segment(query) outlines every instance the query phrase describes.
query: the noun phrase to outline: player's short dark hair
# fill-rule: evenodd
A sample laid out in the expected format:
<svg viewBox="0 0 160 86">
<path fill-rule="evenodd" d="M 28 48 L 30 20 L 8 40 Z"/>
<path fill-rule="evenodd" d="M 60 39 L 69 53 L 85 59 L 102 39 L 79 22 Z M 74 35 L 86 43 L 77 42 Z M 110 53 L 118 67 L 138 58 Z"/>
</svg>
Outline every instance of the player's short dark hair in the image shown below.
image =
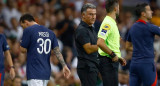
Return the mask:
<svg viewBox="0 0 160 86">
<path fill-rule="evenodd" d="M 28 22 L 35 21 L 34 17 L 32 15 L 28 14 L 25 14 L 21 16 L 20 21 L 20 22 L 24 23 L 25 20 L 30 21 Z"/>
<path fill-rule="evenodd" d="M 142 4 L 138 4 L 136 7 L 135 11 L 135 15 L 139 18 L 140 17 L 142 12 L 145 12 L 145 7 L 149 5 L 150 4 L 144 3 L 140 3 Z"/>
<path fill-rule="evenodd" d="M 107 14 L 108 13 L 112 12 L 114 10 L 115 6 L 119 5 L 118 4 L 118 0 L 106 0 L 106 5 L 105 6 Z"/>
<path fill-rule="evenodd" d="M 96 6 L 90 3 L 86 3 L 88 4 L 84 4 L 81 9 L 81 13 L 85 12 L 88 8 L 95 9 L 96 9 Z"/>
</svg>

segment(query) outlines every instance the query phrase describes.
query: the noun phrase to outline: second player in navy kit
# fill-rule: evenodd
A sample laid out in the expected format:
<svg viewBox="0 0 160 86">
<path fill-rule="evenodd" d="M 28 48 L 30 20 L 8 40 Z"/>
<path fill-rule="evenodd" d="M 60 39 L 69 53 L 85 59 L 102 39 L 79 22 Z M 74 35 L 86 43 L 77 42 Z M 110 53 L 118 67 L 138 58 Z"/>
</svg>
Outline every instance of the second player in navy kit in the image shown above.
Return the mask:
<svg viewBox="0 0 160 86">
<path fill-rule="evenodd" d="M 2 34 L 0 34 L 0 86 L 3 86 L 4 79 L 5 73 L 5 68 L 4 64 L 5 60 L 6 59 L 10 67 L 10 75 L 11 79 L 14 79 L 15 75 L 14 67 L 13 64 L 11 56 L 9 49 L 9 46 L 4 35 Z"/>
<path fill-rule="evenodd" d="M 57 39 L 55 35 L 52 31 L 41 25 L 39 25 L 37 24 L 32 16 L 28 14 L 24 14 L 20 19 L 20 23 L 23 28 L 25 28 L 23 34 L 21 42 L 21 48 L 22 52 L 27 52 L 27 75 L 28 85 L 31 86 L 46 86 L 51 74 L 50 60 L 51 50 L 53 50 L 58 59 L 62 65 L 63 67 L 63 72 L 65 77 L 68 78 L 70 75 L 70 71 L 66 65 L 63 59 L 63 57 L 61 53 L 60 52 L 58 45 Z"/>
<path fill-rule="evenodd" d="M 137 5 L 136 10 L 137 17 L 140 19 L 134 24 L 133 25 L 129 31 L 129 34 L 127 40 L 126 47 L 128 50 L 132 50 L 132 48 L 129 47 L 133 45 L 133 49 L 133 53 L 130 68 L 130 86 L 141 86 L 142 83 L 143 85 L 144 86 L 158 86 L 157 83 L 157 76 L 156 69 L 154 65 L 154 50 L 153 46 L 154 38 L 155 35 L 159 35 L 160 37 L 160 28 L 148 22 L 152 17 L 152 12 L 149 5 L 144 3 L 145 4 L 141 4 Z"/>
</svg>

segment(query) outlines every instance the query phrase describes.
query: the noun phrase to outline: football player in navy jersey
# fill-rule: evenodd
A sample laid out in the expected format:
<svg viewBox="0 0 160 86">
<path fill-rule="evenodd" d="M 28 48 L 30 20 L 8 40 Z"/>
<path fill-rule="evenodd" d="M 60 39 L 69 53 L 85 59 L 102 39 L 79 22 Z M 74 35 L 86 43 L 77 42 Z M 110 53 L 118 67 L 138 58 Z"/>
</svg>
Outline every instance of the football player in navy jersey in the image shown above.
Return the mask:
<svg viewBox="0 0 160 86">
<path fill-rule="evenodd" d="M 10 67 L 10 76 L 12 80 L 15 76 L 15 73 L 13 64 L 9 49 L 9 46 L 4 35 L 0 34 L 0 86 L 3 86 L 4 78 L 5 73 L 3 72 L 5 71 L 4 64 L 4 59 L 6 59 Z"/>
<path fill-rule="evenodd" d="M 45 27 L 36 23 L 32 15 L 28 14 L 24 14 L 20 19 L 20 23 L 21 25 L 24 29 L 22 38 L 20 42 L 21 42 L 21 46 L 20 48 L 22 52 L 27 52 L 27 68 L 26 70 L 27 74 L 28 86 L 47 86 L 47 84 L 51 74 L 51 70 L 50 61 L 51 50 L 53 50 L 56 56 L 62 65 L 63 67 L 63 71 L 64 77 L 69 78 L 70 74 L 71 74 L 70 71 L 67 66 L 59 49 L 57 39 L 55 35 L 52 31 Z"/>
<path fill-rule="evenodd" d="M 135 22 L 129 31 L 127 39 L 126 48 L 128 50 L 133 50 L 133 53 L 130 68 L 130 81 L 129 86 L 141 86 L 143 83 L 143 86 L 158 86 L 157 81 L 157 76 L 156 69 L 154 63 L 154 50 L 153 46 L 154 40 L 155 35 L 159 35 L 160 37 L 160 29 L 159 27 L 154 25 L 150 23 L 149 22 L 149 21 L 152 17 L 152 13 L 153 13 L 149 5 L 150 4 L 143 3 L 136 6 L 136 14 L 139 19 L 136 23 Z M 133 48 L 131 47 L 133 44 Z"/>
</svg>

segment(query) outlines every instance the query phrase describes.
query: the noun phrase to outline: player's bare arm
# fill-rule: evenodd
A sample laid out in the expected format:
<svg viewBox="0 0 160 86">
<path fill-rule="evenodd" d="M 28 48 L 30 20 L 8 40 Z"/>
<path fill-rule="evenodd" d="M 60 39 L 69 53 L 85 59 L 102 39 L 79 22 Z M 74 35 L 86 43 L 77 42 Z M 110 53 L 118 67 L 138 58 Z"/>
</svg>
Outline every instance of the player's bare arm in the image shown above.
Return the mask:
<svg viewBox="0 0 160 86">
<path fill-rule="evenodd" d="M 90 54 L 98 51 L 98 46 L 96 45 L 91 45 L 91 43 L 87 43 L 83 45 L 83 47 L 87 54 Z"/>
<path fill-rule="evenodd" d="M 126 46 L 125 46 L 127 51 L 133 51 L 132 43 L 128 41 L 126 42 Z"/>
<path fill-rule="evenodd" d="M 97 45 L 106 53 L 110 55 L 112 54 L 112 50 L 111 50 L 106 46 L 105 41 L 104 39 L 100 38 L 98 38 Z M 126 64 L 126 60 L 121 57 L 122 58 L 118 58 L 118 56 L 116 54 L 115 57 L 112 58 L 112 61 L 115 62 L 119 61 L 122 66 L 125 66 Z"/>
<path fill-rule="evenodd" d="M 66 64 L 61 53 L 59 49 L 59 47 L 55 47 L 54 50 L 53 50 L 57 58 L 63 67 L 63 72 L 65 78 L 66 76 L 67 80 L 69 78 L 71 73 Z"/>
<path fill-rule="evenodd" d="M 106 46 L 105 41 L 104 39 L 100 38 L 98 38 L 97 45 L 106 53 L 110 55 L 112 54 L 112 50 L 111 50 Z M 117 62 L 118 61 L 118 57 L 116 55 L 112 60 L 112 61 Z"/>
<path fill-rule="evenodd" d="M 55 47 L 54 50 L 53 50 L 57 58 L 63 67 L 66 65 L 66 64 L 61 53 L 59 49 L 59 47 Z"/>
<path fill-rule="evenodd" d="M 15 75 L 14 67 L 13 64 L 11 56 L 9 50 L 8 50 L 4 52 L 4 54 L 10 67 L 10 75 L 11 79 L 14 79 Z"/>
<path fill-rule="evenodd" d="M 27 51 L 27 49 L 20 46 L 20 50 L 22 53 L 26 53 Z"/>
</svg>

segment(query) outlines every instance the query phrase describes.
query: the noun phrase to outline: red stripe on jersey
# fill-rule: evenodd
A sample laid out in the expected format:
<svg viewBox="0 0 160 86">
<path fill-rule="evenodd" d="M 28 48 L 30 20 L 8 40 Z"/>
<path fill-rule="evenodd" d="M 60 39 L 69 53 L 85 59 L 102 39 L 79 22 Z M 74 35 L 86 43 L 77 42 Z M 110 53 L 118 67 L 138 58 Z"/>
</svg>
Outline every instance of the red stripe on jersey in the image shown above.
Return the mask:
<svg viewBox="0 0 160 86">
<path fill-rule="evenodd" d="M 146 21 L 140 19 L 135 22 L 141 22 L 145 24 L 147 24 Z"/>
<path fill-rule="evenodd" d="M 157 84 L 157 74 L 156 72 L 156 77 L 154 83 L 150 86 L 156 86 Z"/>
<path fill-rule="evenodd" d="M 1 78 L 2 74 L 0 72 L 0 86 L 1 86 L 1 82 L 2 84 L 1 80 L 2 76 Z"/>
</svg>

